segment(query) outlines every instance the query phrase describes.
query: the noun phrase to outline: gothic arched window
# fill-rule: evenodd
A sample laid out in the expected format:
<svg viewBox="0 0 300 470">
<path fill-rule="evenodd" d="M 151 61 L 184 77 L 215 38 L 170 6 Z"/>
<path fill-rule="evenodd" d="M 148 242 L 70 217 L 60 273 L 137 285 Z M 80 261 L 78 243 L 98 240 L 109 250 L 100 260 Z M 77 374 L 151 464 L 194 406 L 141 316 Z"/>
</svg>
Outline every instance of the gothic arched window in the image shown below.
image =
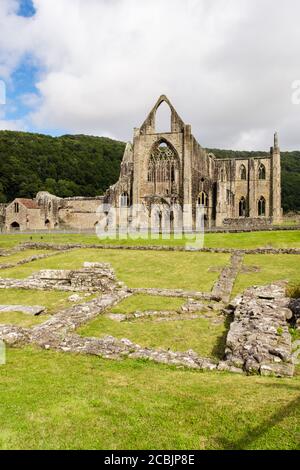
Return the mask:
<svg viewBox="0 0 300 470">
<path fill-rule="evenodd" d="M 245 165 L 242 164 L 240 168 L 240 176 L 241 180 L 246 180 L 247 178 L 247 173 Z"/>
<path fill-rule="evenodd" d="M 179 161 L 176 153 L 173 149 L 168 143 L 164 142 L 159 142 L 154 148 L 150 156 L 148 164 L 148 182 L 174 182 L 176 179 L 176 172 L 179 167 Z"/>
<path fill-rule="evenodd" d="M 120 206 L 123 207 L 128 207 L 129 205 L 129 196 L 127 192 L 123 192 L 120 197 Z"/>
<path fill-rule="evenodd" d="M 262 196 L 261 196 L 258 202 L 258 216 L 265 216 L 266 214 L 266 201 L 264 197 Z"/>
<path fill-rule="evenodd" d="M 266 178 L 266 169 L 264 165 L 262 164 L 260 164 L 258 170 L 258 174 L 259 180 L 265 180 Z"/>
<path fill-rule="evenodd" d="M 199 193 L 197 200 L 197 205 L 201 205 L 205 207 L 208 207 L 208 201 L 209 203 L 208 195 L 203 191 Z"/>
<path fill-rule="evenodd" d="M 245 217 L 246 215 L 246 201 L 245 197 L 241 197 L 240 201 L 239 202 L 239 217 Z"/>
</svg>

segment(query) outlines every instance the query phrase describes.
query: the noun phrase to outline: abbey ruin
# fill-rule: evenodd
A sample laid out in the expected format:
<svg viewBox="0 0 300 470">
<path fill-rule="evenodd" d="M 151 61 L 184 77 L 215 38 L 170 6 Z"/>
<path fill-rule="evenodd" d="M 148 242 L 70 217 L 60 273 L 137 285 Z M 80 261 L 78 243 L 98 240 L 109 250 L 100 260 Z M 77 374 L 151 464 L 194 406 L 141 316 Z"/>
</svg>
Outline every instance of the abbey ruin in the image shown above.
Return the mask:
<svg viewBox="0 0 300 470">
<path fill-rule="evenodd" d="M 268 158 L 255 157 L 246 159 L 219 159 L 201 147 L 193 135 L 189 124 L 184 123 L 167 97 L 162 94 L 140 128 L 134 128 L 133 143 L 127 143 L 122 162 L 119 180 L 107 190 L 105 195 L 94 198 L 75 197 L 71 198 L 61 198 L 46 192 L 39 192 L 34 199 L 17 198 L 4 209 L 3 222 L 6 231 L 18 230 L 22 231 L 63 229 L 70 230 L 93 230 L 107 215 L 107 205 L 124 210 L 128 224 L 137 223 L 142 227 L 147 227 L 154 215 L 158 216 L 162 225 L 167 218 L 172 228 L 181 213 L 184 227 L 195 228 L 197 207 L 201 207 L 204 213 L 204 221 L 207 228 L 251 228 L 280 223 L 282 218 L 281 199 L 281 175 L 280 152 L 277 133 Z M 165 103 L 170 107 L 171 119 L 170 132 L 156 133 L 156 113 L 161 103 Z"/>
</svg>

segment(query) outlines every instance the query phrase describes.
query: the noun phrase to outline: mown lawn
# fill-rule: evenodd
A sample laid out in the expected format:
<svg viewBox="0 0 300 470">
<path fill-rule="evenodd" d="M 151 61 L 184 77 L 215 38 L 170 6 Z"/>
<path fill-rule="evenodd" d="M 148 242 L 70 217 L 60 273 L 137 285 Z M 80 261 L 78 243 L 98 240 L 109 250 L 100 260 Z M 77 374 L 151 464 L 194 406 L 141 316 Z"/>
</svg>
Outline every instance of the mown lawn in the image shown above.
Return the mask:
<svg viewBox="0 0 300 470">
<path fill-rule="evenodd" d="M 229 263 L 230 255 L 226 254 L 187 252 L 170 252 L 113 250 L 85 249 L 77 249 L 66 253 L 62 253 L 56 256 L 36 261 L 12 268 L 1 270 L 0 277 L 24 278 L 41 269 L 73 269 L 80 268 L 85 261 L 96 262 L 107 262 L 111 263 L 119 279 L 123 281 L 130 287 L 146 287 L 179 288 L 190 290 L 210 291 L 219 273 L 208 270 L 212 266 L 224 266 Z"/>
<path fill-rule="evenodd" d="M 220 358 L 224 355 L 225 339 L 227 332 L 227 327 L 225 323 L 214 324 L 212 321 L 216 318 L 216 314 L 212 313 L 212 320 L 201 318 L 193 320 L 187 320 L 157 321 L 154 317 L 124 322 L 118 322 L 102 315 L 79 329 L 78 332 L 84 336 L 89 336 L 102 337 L 106 335 L 111 335 L 120 339 L 127 338 L 136 343 L 144 347 L 170 349 L 183 352 L 192 349 L 200 355 L 210 357 Z M 183 299 L 163 297 L 158 297 L 147 295 L 134 295 L 124 300 L 107 312 L 129 314 L 138 310 L 143 311 L 150 309 L 161 310 L 178 310 L 185 301 Z"/>
<path fill-rule="evenodd" d="M 186 304 L 186 299 L 170 297 L 139 294 L 135 294 L 128 297 L 110 309 L 110 313 L 116 313 L 129 314 L 137 311 L 156 310 L 160 311 L 165 310 L 177 311 L 185 302 Z"/>
<path fill-rule="evenodd" d="M 0 305 L 30 305 L 28 306 L 36 305 L 44 306 L 47 308 L 47 312 L 38 316 L 33 316 L 18 312 L 0 312 L 0 324 L 13 324 L 25 327 L 30 327 L 48 320 L 49 316 L 57 312 L 74 304 L 74 302 L 70 302 L 68 299 L 74 292 L 50 291 L 31 290 L 13 289 L 0 289 Z M 79 302 L 84 302 L 93 297 L 90 296 Z"/>
<path fill-rule="evenodd" d="M 214 449 L 299 449 L 300 417 L 300 376 L 290 379 L 282 379 L 240 376 L 235 374 L 190 371 L 141 361 L 112 361 L 91 357 L 26 348 L 22 349 L 9 349 L 7 353 L 7 364 L 0 367 L 0 420 L 0 449 Z"/>
<path fill-rule="evenodd" d="M 11 254 L 7 256 L 0 256 L 0 266 L 5 264 L 18 262 L 18 261 L 34 256 L 42 254 L 48 254 L 52 253 L 52 251 L 48 249 L 43 250 L 37 249 L 31 249 L 29 250 L 24 250 Z"/>
<path fill-rule="evenodd" d="M 0 324 L 9 325 L 15 325 L 26 328 L 30 328 L 35 326 L 44 322 L 50 318 L 50 314 L 43 314 L 36 316 L 29 315 L 19 311 L 1 312 L 0 310 Z"/>
<path fill-rule="evenodd" d="M 150 319 L 141 321 L 117 322 L 103 316 L 99 316 L 90 323 L 79 329 L 79 333 L 84 336 L 102 337 L 106 335 L 111 335 L 120 339 L 126 338 L 143 347 L 169 349 L 184 352 L 192 349 L 200 355 L 205 357 L 222 358 L 224 351 L 227 329 L 224 323 L 218 324 L 214 324 L 208 319 L 201 318 L 193 320 L 178 320 L 162 322 L 157 322 Z"/>
<path fill-rule="evenodd" d="M 300 247 L 300 230 L 291 230 L 289 231 L 268 231 L 241 233 L 209 233 L 205 234 L 204 243 L 205 247 L 242 248 L 273 247 Z M 30 241 L 60 243 L 78 243 L 93 244 L 97 243 L 102 244 L 104 243 L 122 245 L 140 245 L 144 246 L 151 245 L 163 245 L 172 246 L 177 245 L 181 246 L 185 245 L 187 240 L 183 239 L 176 240 L 172 238 L 168 240 L 163 239 L 153 240 L 142 239 L 134 240 L 130 239 L 126 240 L 112 240 L 100 239 L 94 234 L 66 234 L 56 233 L 34 234 L 31 235 L 19 233 L 21 234 L 0 234 L 0 248 L 9 248 L 23 242 Z"/>
<path fill-rule="evenodd" d="M 261 285 L 268 284 L 274 281 L 285 280 L 292 284 L 300 284 L 300 255 L 246 255 L 244 259 L 244 266 L 256 266 L 261 270 L 257 272 L 245 273 L 239 273 L 233 288 L 232 297 L 243 291 L 244 289 L 253 285 Z"/>
</svg>

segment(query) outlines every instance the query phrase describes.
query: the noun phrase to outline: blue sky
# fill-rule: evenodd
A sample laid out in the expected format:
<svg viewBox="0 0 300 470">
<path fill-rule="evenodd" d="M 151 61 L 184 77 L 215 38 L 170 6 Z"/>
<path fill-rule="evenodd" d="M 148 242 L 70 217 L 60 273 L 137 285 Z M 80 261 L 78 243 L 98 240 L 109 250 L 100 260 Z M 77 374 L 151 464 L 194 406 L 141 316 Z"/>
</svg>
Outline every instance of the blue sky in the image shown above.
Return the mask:
<svg viewBox="0 0 300 470">
<path fill-rule="evenodd" d="M 31 0 L 21 0 L 20 3 L 18 14 L 18 15 L 26 17 L 30 17 L 34 15 L 35 11 L 35 9 Z"/>
<path fill-rule="evenodd" d="M 26 96 L 33 95 L 38 96 L 39 94 L 35 84 L 37 83 L 42 72 L 42 69 L 30 54 L 25 54 L 21 61 L 18 65 L 16 69 L 12 72 L 10 80 L 6 82 L 6 100 L 5 115 L 6 119 L 13 122 L 17 121 L 21 122 L 26 120 L 26 117 L 31 113 L 31 105 L 27 103 Z M 17 15 L 26 18 L 30 18 L 34 16 L 36 12 L 32 0 L 20 0 Z M 64 133 L 64 129 L 56 129 L 38 128 L 31 123 L 28 127 L 27 124 L 24 130 L 32 132 L 41 132 L 53 135 L 60 135 Z"/>
<path fill-rule="evenodd" d="M 192 132 L 204 147 L 249 150 L 267 150 L 272 143 L 274 131 L 279 131 L 282 149 L 300 149 L 299 130 L 300 106 L 292 102 L 293 83 L 300 79 L 299 59 L 300 53 L 300 0 L 289 0 L 289 8 L 282 2 L 269 0 L 143 0 L 0 0 L 0 79 L 5 80 L 7 91 L 7 104 L 0 107 L 0 129 L 15 129 L 59 135 L 66 133 L 102 135 L 122 140 L 132 140 L 132 129 L 141 125 L 150 109 L 162 93 L 167 95 L 185 122 L 192 125 Z"/>
</svg>

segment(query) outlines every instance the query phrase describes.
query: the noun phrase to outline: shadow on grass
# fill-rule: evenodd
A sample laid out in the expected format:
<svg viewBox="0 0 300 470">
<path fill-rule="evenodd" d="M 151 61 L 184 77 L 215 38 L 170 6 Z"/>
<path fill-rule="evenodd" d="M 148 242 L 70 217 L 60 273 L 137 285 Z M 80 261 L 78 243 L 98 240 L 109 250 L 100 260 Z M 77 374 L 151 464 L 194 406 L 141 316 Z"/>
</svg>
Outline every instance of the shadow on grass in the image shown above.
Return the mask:
<svg viewBox="0 0 300 470">
<path fill-rule="evenodd" d="M 222 446 L 224 450 L 243 450 L 249 448 L 252 442 L 258 439 L 269 431 L 273 427 L 289 416 L 296 413 L 299 414 L 300 412 L 300 396 L 299 396 L 278 411 L 273 414 L 260 425 L 254 428 L 249 430 L 238 440 L 233 442 L 226 439 L 220 439 L 219 441 Z"/>
<path fill-rule="evenodd" d="M 227 335 L 230 328 L 230 324 L 232 323 L 233 319 L 233 315 L 226 315 L 224 323 L 225 327 L 223 334 L 217 337 L 217 341 L 214 346 L 212 351 L 212 355 L 217 358 L 219 359 L 223 359 L 224 358 L 226 342 Z"/>
</svg>

